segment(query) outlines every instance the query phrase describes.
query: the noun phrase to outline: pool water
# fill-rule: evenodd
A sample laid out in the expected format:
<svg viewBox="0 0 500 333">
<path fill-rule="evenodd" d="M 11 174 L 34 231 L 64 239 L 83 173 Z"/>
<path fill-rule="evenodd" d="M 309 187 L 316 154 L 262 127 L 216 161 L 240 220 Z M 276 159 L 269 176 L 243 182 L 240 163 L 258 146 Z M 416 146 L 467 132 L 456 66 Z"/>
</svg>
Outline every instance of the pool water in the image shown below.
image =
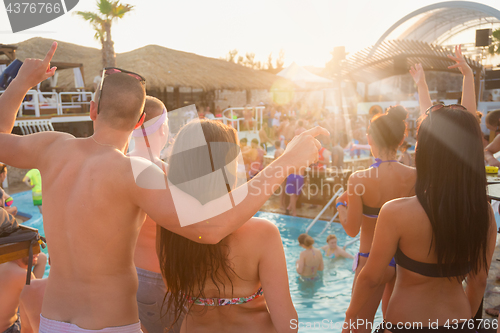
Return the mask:
<svg viewBox="0 0 500 333">
<path fill-rule="evenodd" d="M 45 235 L 43 227 L 43 220 L 42 216 L 39 211 L 38 207 L 34 206 L 33 203 L 31 191 L 25 191 L 27 192 L 22 192 L 11 195 L 14 200 L 14 204 L 18 209 L 21 212 L 28 214 L 32 216 L 32 218 L 25 222 L 24 225 L 38 229 L 40 235 L 44 236 Z M 48 277 L 50 267 L 47 262 L 44 277 Z M 47 247 L 41 250 L 48 256 Z"/>
</svg>

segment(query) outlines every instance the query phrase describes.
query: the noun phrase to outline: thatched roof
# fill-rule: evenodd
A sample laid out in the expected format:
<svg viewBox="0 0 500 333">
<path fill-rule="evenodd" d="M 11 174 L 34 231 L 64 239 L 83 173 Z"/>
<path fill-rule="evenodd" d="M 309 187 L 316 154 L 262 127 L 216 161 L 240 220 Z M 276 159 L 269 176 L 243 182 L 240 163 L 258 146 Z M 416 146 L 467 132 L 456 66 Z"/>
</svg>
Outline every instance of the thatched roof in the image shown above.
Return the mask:
<svg viewBox="0 0 500 333">
<path fill-rule="evenodd" d="M 205 90 L 226 89 L 244 90 L 249 89 L 264 89 L 269 90 L 277 78 L 274 74 L 253 70 L 249 68 L 222 60 L 200 56 L 195 54 L 170 49 L 155 45 L 150 45 L 122 54 L 117 54 L 117 66 L 140 74 L 146 78 L 148 89 L 162 89 L 166 87 L 184 87 L 201 88 Z M 101 69 L 101 50 L 58 41 L 59 47 L 52 61 L 83 63 L 84 69 L 85 84 L 87 89 L 93 89 L 93 79 Z M 36 37 L 17 44 L 18 48 L 16 54 L 18 59 L 23 60 L 28 57 L 43 57 L 50 46 L 53 40 Z M 60 71 L 59 86 L 68 87 L 74 87 L 72 71 Z"/>
</svg>

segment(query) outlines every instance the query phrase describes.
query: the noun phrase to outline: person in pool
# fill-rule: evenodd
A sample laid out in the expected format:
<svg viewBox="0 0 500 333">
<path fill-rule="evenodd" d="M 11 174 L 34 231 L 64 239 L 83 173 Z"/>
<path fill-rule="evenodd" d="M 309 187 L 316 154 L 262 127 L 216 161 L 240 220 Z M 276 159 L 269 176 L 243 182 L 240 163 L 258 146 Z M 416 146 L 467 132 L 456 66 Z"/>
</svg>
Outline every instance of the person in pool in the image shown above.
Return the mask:
<svg viewBox="0 0 500 333">
<path fill-rule="evenodd" d="M 279 231 L 275 225 L 264 219 L 250 218 L 249 221 L 216 244 L 199 244 L 163 228 L 157 232 L 160 268 L 169 291 L 169 297 L 163 305 L 163 310 L 174 314 L 175 320 L 180 320 L 186 307 L 189 311 L 182 322 L 180 333 L 257 332 L 261 333 L 282 332 L 297 332 L 290 328 L 290 322 L 298 318 L 290 296 L 285 256 Z M 198 171 L 195 167 L 186 168 L 186 166 L 200 166 L 203 162 L 202 156 L 194 148 L 178 155 L 183 147 L 177 144 L 197 133 L 197 126 L 201 125 L 206 141 L 210 143 L 229 143 L 237 147 L 237 133 L 233 128 L 216 121 L 203 120 L 198 123 L 189 123 L 181 129 L 176 138 L 168 164 L 168 177 L 173 183 L 176 178 L 189 179 L 198 175 Z M 198 200 L 205 201 L 206 197 L 213 189 L 212 182 L 208 181 L 192 188 L 184 187 L 187 192 L 196 192 Z M 227 166 L 229 184 L 237 180 L 232 177 L 237 167 L 234 163 Z M 222 158 L 222 163 L 229 155 L 233 161 L 233 149 L 231 145 L 225 154 L 212 154 Z M 214 164 L 218 164 L 219 160 L 214 160 Z"/>
<path fill-rule="evenodd" d="M 325 252 L 325 256 L 329 258 L 339 258 L 341 257 L 350 259 L 354 259 L 354 256 L 349 253 L 345 251 L 346 247 L 345 245 L 342 249 L 337 243 L 338 240 L 336 236 L 337 235 L 331 234 L 329 236 L 328 234 L 326 241 L 327 245 L 321 247 L 321 249 Z"/>
<path fill-rule="evenodd" d="M 350 305 L 346 312 L 346 323 L 356 321 L 361 310 L 384 283 L 387 265 L 395 258 L 397 265 L 396 284 L 384 316 L 385 324 L 379 328 L 379 332 L 404 332 L 403 328 L 396 329 L 396 323 L 422 323 L 421 327 L 410 331 L 429 332 L 477 332 L 472 321 L 480 306 L 486 287 L 486 281 L 496 242 L 496 224 L 493 210 L 488 203 L 480 128 L 474 114 L 459 106 L 435 105 L 429 109 L 428 114 L 422 121 L 417 132 L 416 163 L 417 180 L 415 188 L 416 196 L 394 200 L 385 204 L 380 211 L 370 255 L 355 284 Z M 465 278 L 468 282 L 465 291 L 462 284 Z M 450 329 L 442 325 L 453 324 Z M 346 328 L 343 333 L 350 331 Z"/>
<path fill-rule="evenodd" d="M 321 251 L 313 246 L 315 242 L 313 238 L 307 234 L 301 234 L 298 238 L 299 245 L 306 250 L 300 252 L 300 256 L 296 263 L 296 270 L 299 275 L 306 280 L 312 281 L 317 279 L 318 275 L 317 274 L 318 271 L 323 271 L 324 267 L 323 257 L 322 256 Z"/>
<path fill-rule="evenodd" d="M 303 170 L 317 161 L 319 144 L 315 136 L 329 133 L 320 127 L 309 130 L 291 142 L 284 154 L 248 183 L 233 191 L 239 196 L 237 205 L 224 205 L 225 211 L 210 202 L 203 206 L 192 196 L 186 194 L 174 203 L 174 197 L 180 191 L 165 183 L 164 172 L 151 162 L 144 159 L 125 156 L 129 138 L 135 127 L 140 127 L 144 119 L 145 81 L 140 75 L 117 69 L 109 69 L 104 72 L 103 81 L 90 106 L 90 117 L 93 121 L 94 135 L 88 138 L 77 138 L 67 133 L 51 131 L 20 136 L 12 134 L 17 112 L 28 90 L 55 74 L 56 68 L 49 66 L 57 47 L 57 43 L 53 43 L 44 60 L 26 58 L 15 79 L 0 97 L 0 160 L 11 166 L 24 169 L 39 168 L 43 179 L 44 231 L 50 245 L 51 267 L 43 302 L 39 333 L 68 332 L 68 327 L 74 332 L 140 332 L 136 294 L 138 281 L 133 259 L 135 245 L 146 214 L 161 226 L 197 242 L 215 244 L 247 222 L 268 199 L 292 169 Z M 136 181 L 132 164 L 136 160 L 151 171 L 154 185 L 159 185 L 157 189 L 140 186 Z M 218 208 L 220 213 L 215 216 L 199 212 L 204 208 L 211 212 Z M 195 221 L 188 219 L 197 213 Z"/>
<path fill-rule="evenodd" d="M 349 178 L 347 191 L 337 199 L 337 206 L 340 222 L 349 236 L 354 237 L 360 232 L 360 247 L 353 264 L 355 275 L 353 285 L 355 287 L 358 276 L 364 266 L 371 251 L 371 247 L 380 209 L 386 202 L 397 198 L 411 196 L 415 194 L 414 190 L 416 178 L 416 173 L 415 169 L 399 163 L 396 159 L 398 148 L 405 138 L 407 111 L 401 106 L 390 107 L 386 114 L 376 115 L 372 120 L 368 130 L 368 141 L 373 155 L 377 162 L 368 169 L 355 172 Z M 392 261 L 386 268 L 383 283 L 364 305 L 358 314 L 359 318 L 369 322 L 373 322 L 374 316 L 381 300 L 383 299 L 382 308 L 384 312 L 393 287 L 395 271 L 395 265 Z M 360 328 L 360 332 L 366 332 L 368 328 Z"/>
</svg>

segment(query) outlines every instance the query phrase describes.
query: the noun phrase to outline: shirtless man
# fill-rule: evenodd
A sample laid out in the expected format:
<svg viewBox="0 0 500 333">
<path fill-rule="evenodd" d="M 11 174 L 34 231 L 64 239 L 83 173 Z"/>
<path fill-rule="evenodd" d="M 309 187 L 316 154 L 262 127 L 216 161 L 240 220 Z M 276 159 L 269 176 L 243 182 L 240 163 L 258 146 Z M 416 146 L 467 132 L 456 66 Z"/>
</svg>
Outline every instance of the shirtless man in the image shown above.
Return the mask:
<svg viewBox="0 0 500 333">
<path fill-rule="evenodd" d="M 299 120 L 297 123 L 297 127 L 294 131 L 294 135 L 296 136 L 301 134 L 302 133 L 306 131 L 306 128 L 304 126 L 304 122 L 303 120 Z"/>
<path fill-rule="evenodd" d="M 169 313 L 160 313 L 164 298 L 167 292 L 161 273 L 156 250 L 156 228 L 157 224 L 147 215 L 146 219 L 142 227 L 138 237 L 134 255 L 134 261 L 137 271 L 139 286 L 138 284 L 137 300 L 141 324 L 146 328 L 149 333 L 163 333 L 165 329 L 170 327 L 174 319 Z M 167 142 L 169 133 L 168 126 L 168 118 L 167 111 L 163 103 L 156 98 L 147 95 L 144 110 L 146 115 L 144 125 L 151 152 L 158 166 L 166 169 L 166 164 L 160 158 L 161 151 Z M 137 156 L 149 159 L 149 151 L 146 145 L 143 133 L 141 129 L 137 129 L 132 133 L 135 144 L 134 150 L 129 153 L 129 156 Z M 180 329 L 181 319 L 169 332 L 177 333 Z"/>
<path fill-rule="evenodd" d="M 329 132 L 319 127 L 306 132 L 291 142 L 284 154 L 250 181 L 244 190 L 248 191 L 240 203 L 216 216 L 182 227 L 179 221 L 169 188 L 154 190 L 139 187 L 135 181 L 130 158 L 124 155 L 129 136 L 141 117 L 145 99 L 145 87 L 135 74 L 116 73 L 106 76 L 99 92 L 90 107 L 90 116 L 94 123 L 94 135 L 89 138 L 76 138 L 67 133 L 47 132 L 21 136 L 11 134 L 17 112 L 28 89 L 55 74 L 55 68 L 50 68 L 50 62 L 57 46 L 55 42 L 44 60 L 26 59 L 17 76 L 0 98 L 0 159 L 13 167 L 27 169 L 38 168 L 43 176 L 44 210 L 44 226 L 47 240 L 51 248 L 51 271 L 47 284 L 41 312 L 40 333 L 80 332 L 84 329 L 98 331 L 107 328 L 106 332 L 140 332 L 136 294 L 138 281 L 133 259 L 133 254 L 140 229 L 147 214 L 161 226 L 193 241 L 214 244 L 238 228 L 253 216 L 290 172 L 300 170 L 317 161 L 320 144 L 314 137 Z M 163 172 L 158 168 L 158 176 L 163 179 Z M 234 192 L 238 195 L 244 191 L 237 188 Z"/>
<path fill-rule="evenodd" d="M 262 128 L 259 131 L 259 138 L 261 143 L 266 145 L 267 148 L 267 146 L 272 144 L 272 142 L 268 135 L 267 136 L 267 132 L 269 129 L 267 122 L 263 122 L 262 124 Z"/>
<path fill-rule="evenodd" d="M 281 148 L 281 141 L 276 140 L 274 145 L 275 149 L 274 155 L 274 159 L 276 159 L 281 156 L 284 152 L 284 150 L 285 149 Z"/>
<path fill-rule="evenodd" d="M 249 163 L 249 177 L 252 178 L 259 172 L 261 171 L 263 166 L 264 160 L 265 151 L 259 146 L 259 142 L 255 137 L 251 142 L 251 148 L 242 154 L 244 158 L 246 158 Z"/>
<path fill-rule="evenodd" d="M 18 315 L 19 301 L 20 295 L 26 282 L 26 278 L 29 256 L 21 259 L 0 264 L 0 293 L 1 297 L 0 306 L 0 332 L 7 333 L 17 333 L 21 332 L 20 318 Z M 33 263 L 36 263 L 37 255 L 33 255 Z M 32 283 L 36 279 L 32 273 Z"/>
</svg>

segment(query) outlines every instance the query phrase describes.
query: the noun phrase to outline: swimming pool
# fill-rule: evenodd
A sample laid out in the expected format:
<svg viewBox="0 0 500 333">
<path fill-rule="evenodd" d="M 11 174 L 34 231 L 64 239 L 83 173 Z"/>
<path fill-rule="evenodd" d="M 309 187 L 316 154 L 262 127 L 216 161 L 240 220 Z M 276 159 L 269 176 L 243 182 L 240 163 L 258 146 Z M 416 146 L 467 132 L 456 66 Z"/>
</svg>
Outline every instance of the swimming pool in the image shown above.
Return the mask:
<svg viewBox="0 0 500 333">
<path fill-rule="evenodd" d="M 33 203 L 31 191 L 25 191 L 27 192 L 22 192 L 11 195 L 14 200 L 14 206 L 16 206 L 20 212 L 27 213 L 33 217 L 24 223 L 27 226 L 32 227 L 38 229 L 40 235 L 44 236 L 45 235 L 43 227 L 43 219 L 37 207 L 33 205 Z M 48 276 L 50 269 L 50 267 L 47 263 L 46 267 L 44 277 Z M 48 256 L 47 248 L 41 250 Z"/>
<path fill-rule="evenodd" d="M 289 216 L 264 212 L 257 212 L 256 217 L 266 218 L 278 226 L 282 239 L 286 257 L 290 288 L 293 303 L 297 311 L 300 323 L 299 332 L 303 333 L 310 332 L 340 332 L 340 326 L 343 322 L 351 296 L 351 291 L 354 274 L 351 269 L 353 260 L 347 259 L 332 259 L 324 257 L 324 271 L 320 273 L 323 279 L 313 282 L 305 282 L 300 280 L 295 268 L 295 264 L 303 250 L 298 244 L 297 237 L 306 230 L 311 221 L 310 219 Z M 339 245 L 342 246 L 351 239 L 338 223 L 332 223 L 327 229 L 324 234 L 318 237 L 327 223 L 319 220 L 308 233 L 316 240 L 314 246 L 318 248 L 326 244 L 326 238 L 329 233 L 337 236 Z M 346 248 L 346 251 L 354 255 L 359 247 L 359 240 Z M 379 306 L 374 323 L 382 322 L 382 313 Z"/>
<path fill-rule="evenodd" d="M 342 324 L 345 312 L 350 302 L 351 290 L 354 274 L 351 269 L 352 259 L 331 259 L 324 257 L 325 270 L 320 273 L 323 279 L 313 282 L 304 282 L 300 280 L 295 268 L 295 263 L 303 249 L 298 244 L 297 237 L 304 232 L 311 220 L 302 218 L 263 212 L 259 212 L 255 215 L 269 220 L 279 227 L 283 243 L 287 264 L 291 296 L 299 317 L 301 333 L 314 332 L 339 332 L 338 325 Z M 31 190 L 12 195 L 19 210 L 34 216 L 24 224 L 39 229 L 40 234 L 44 236 L 43 221 L 37 207 L 32 204 Z M 326 245 L 326 236 L 331 233 L 337 234 L 339 245 L 343 246 L 350 239 L 339 224 L 334 223 L 328 227 L 324 234 L 319 237 L 317 236 L 324 228 L 327 222 L 319 221 L 311 228 L 309 234 L 316 240 L 315 247 Z M 348 253 L 355 254 L 359 246 L 359 242 L 355 242 L 347 248 Z M 382 320 L 382 315 L 379 309 L 375 319 L 376 324 Z M 51 267 L 47 265 L 44 277 L 48 276 Z M 316 328 L 304 328 L 309 322 L 312 327 L 316 322 Z M 47 254 L 47 249 L 41 250 Z"/>
</svg>

